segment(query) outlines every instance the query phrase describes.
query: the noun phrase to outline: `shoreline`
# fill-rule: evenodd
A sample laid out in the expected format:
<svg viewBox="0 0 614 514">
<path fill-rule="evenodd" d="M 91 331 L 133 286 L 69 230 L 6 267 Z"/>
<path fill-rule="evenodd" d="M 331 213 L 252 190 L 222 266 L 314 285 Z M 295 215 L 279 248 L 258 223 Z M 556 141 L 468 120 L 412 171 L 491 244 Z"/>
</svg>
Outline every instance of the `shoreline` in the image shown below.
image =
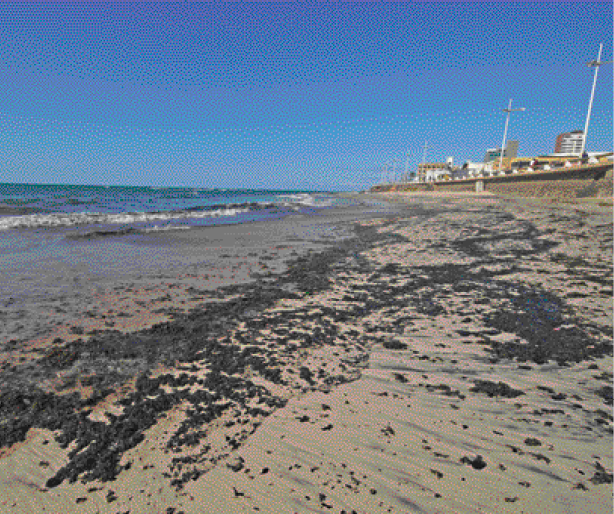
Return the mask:
<svg viewBox="0 0 614 514">
<path fill-rule="evenodd" d="M 280 273 L 287 267 L 285 263 L 309 252 L 325 248 L 338 238 L 349 237 L 344 226 L 355 217 L 361 217 L 360 207 L 348 209 L 328 209 L 321 214 L 311 215 L 291 214 L 279 219 L 254 221 L 234 224 L 197 227 L 184 231 L 155 232 L 144 235 L 124 235 L 99 239 L 48 243 L 43 236 L 33 243 L 43 250 L 25 262 L 23 258 L 0 272 L 0 290 L 2 294 L 3 322 L 0 326 L 0 344 L 8 340 L 50 342 L 57 336 L 67 340 L 77 338 L 71 333 L 72 327 L 84 332 L 114 328 L 133 331 L 169 318 L 162 313 L 156 313 L 155 301 L 163 303 L 162 307 L 186 311 L 199 305 L 199 290 L 213 290 L 222 286 L 254 281 L 259 274 Z M 365 209 L 377 215 L 377 207 Z"/>
<path fill-rule="evenodd" d="M 611 354 L 611 208 L 482 197 L 428 197 L 410 194 L 395 197 L 394 205 L 409 207 L 354 223 L 355 236 L 301 256 L 277 274 L 200 295 L 201 308 L 172 313 L 171 320 L 129 333 L 105 330 L 86 341 L 77 337 L 58 349 L 44 351 L 30 371 L 75 377 L 74 389 L 92 398 L 83 432 L 66 437 L 63 450 L 46 427 L 29 429 L 28 440 L 0 450 L 0 471 L 7 477 L 0 485 L 0 512 L 32 512 L 32 506 L 70 511 L 129 512 L 200 512 L 205 501 L 209 512 L 335 512 L 480 511 L 611 512 L 612 371 Z M 73 430 L 51 409 L 35 411 L 23 393 L 15 393 L 8 404 L 69 433 Z M 114 465 L 101 468 L 87 460 L 102 453 Z M 87 433 L 104 434 L 105 445 L 95 446 Z M 122 450 L 109 451 L 115 442 L 130 441 Z M 366 200 L 392 199 L 382 195 L 359 195 Z M 115 365 L 114 378 L 103 375 L 109 364 Z M 459 485 L 473 495 L 458 499 Z M 525 314 L 538 329 L 527 332 Z M 139 380 L 127 379 L 137 370 L 144 373 Z M 68 410 L 79 404 L 65 399 Z M 94 377 L 88 386 L 81 377 Z M 142 423 L 130 425 L 135 415 Z"/>
</svg>

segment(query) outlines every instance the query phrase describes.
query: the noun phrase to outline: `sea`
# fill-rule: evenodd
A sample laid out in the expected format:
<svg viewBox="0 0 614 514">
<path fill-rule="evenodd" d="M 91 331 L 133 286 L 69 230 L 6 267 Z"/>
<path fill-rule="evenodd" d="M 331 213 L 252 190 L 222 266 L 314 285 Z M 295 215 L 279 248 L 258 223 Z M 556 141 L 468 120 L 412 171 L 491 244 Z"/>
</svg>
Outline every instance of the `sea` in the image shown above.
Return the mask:
<svg viewBox="0 0 614 514">
<path fill-rule="evenodd" d="M 194 263 L 195 253 L 188 254 L 175 242 L 189 240 L 193 231 L 221 225 L 236 225 L 280 219 L 289 216 L 313 218 L 336 207 L 347 206 L 355 201 L 332 193 L 295 190 L 213 189 L 208 188 L 57 185 L 0 183 L 0 309 L 4 302 L 63 291 L 76 287 L 77 282 L 90 283 L 105 275 L 114 277 L 124 274 L 146 273 L 152 269 L 175 268 Z"/>
<path fill-rule="evenodd" d="M 0 231 L 19 229 L 70 229 L 61 232 L 67 236 L 116 236 L 125 233 L 145 232 L 159 230 L 184 230 L 196 226 L 235 223 L 282 216 L 302 210 L 307 211 L 329 207 L 348 200 L 336 199 L 334 195 L 326 192 L 237 189 L 170 188 L 116 186 L 49 185 L 0 183 Z"/>
</svg>

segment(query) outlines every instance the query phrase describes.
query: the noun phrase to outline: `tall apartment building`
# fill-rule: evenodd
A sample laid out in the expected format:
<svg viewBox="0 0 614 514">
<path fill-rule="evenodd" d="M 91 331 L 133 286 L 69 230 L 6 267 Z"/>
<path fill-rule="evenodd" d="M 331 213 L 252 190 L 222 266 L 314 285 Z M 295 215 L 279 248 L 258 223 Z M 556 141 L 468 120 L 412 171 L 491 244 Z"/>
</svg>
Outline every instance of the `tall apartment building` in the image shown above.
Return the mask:
<svg viewBox="0 0 614 514">
<path fill-rule="evenodd" d="M 518 140 L 511 140 L 507 143 L 504 155 L 505 158 L 507 158 L 511 159 L 516 158 L 518 154 L 519 142 Z"/>
<path fill-rule="evenodd" d="M 510 140 L 507 144 L 504 153 L 504 158 L 513 158 L 517 157 L 517 155 L 519 144 L 519 140 Z M 493 161 L 499 159 L 501 155 L 501 147 L 495 148 L 487 149 L 483 162 L 485 163 Z"/>
<path fill-rule="evenodd" d="M 555 148 L 554 153 L 577 154 L 581 151 L 584 134 L 582 130 L 577 130 L 575 131 L 559 134 L 556 139 Z"/>
</svg>

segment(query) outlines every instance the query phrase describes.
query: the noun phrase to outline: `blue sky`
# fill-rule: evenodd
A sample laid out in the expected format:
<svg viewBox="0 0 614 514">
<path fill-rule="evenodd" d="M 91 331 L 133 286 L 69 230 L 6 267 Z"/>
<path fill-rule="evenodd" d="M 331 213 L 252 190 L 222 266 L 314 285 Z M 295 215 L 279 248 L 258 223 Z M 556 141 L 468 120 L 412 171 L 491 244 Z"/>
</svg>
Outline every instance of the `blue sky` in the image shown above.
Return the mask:
<svg viewBox="0 0 614 514">
<path fill-rule="evenodd" d="M 599 43 L 604 43 L 604 60 L 612 60 L 612 2 L 184 2 L 0 2 L 0 182 L 317 189 L 338 190 L 365 188 L 378 181 L 384 162 L 409 156 L 410 170 L 421 160 L 425 139 L 429 144 L 427 160 L 481 160 L 487 148 L 501 145 L 508 99 L 527 110 L 512 115 L 508 138 L 520 140 L 520 155 L 551 153 L 558 133 L 583 128 L 594 73 L 585 63 L 596 58 Z M 600 68 L 587 146 L 589 150 L 612 150 L 612 64 Z"/>
</svg>

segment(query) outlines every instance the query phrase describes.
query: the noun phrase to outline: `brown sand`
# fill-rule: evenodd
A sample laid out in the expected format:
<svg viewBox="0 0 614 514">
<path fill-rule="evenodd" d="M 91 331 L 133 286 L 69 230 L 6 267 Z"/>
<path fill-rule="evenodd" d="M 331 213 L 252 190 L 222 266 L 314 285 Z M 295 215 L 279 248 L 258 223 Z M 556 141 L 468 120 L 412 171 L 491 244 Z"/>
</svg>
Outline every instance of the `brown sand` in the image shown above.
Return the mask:
<svg viewBox="0 0 614 514">
<path fill-rule="evenodd" d="M 165 475 L 173 455 L 163 452 L 164 443 L 187 414 L 180 406 L 148 431 L 145 441 L 124 454 L 121 461 L 134 463 L 113 482 L 66 483 L 48 490 L 44 482 L 67 461 L 67 450 L 61 450 L 48 430 L 31 429 L 26 440 L 0 452 L 0 512 L 261 513 L 323 512 L 348 513 L 464 512 L 603 513 L 612 512 L 612 405 L 596 392 L 612 383 L 612 354 L 571 362 L 525 362 L 492 356 L 492 341 L 526 343 L 514 333 L 488 330 L 483 318 L 502 309 L 483 292 L 502 283 L 547 291 L 563 299 L 572 310 L 577 325 L 608 327 L 610 335 L 594 333 L 595 340 L 611 341 L 612 208 L 592 203 L 541 203 L 528 200 L 503 200 L 492 197 L 396 195 L 387 198 L 421 207 L 429 216 L 364 221 L 383 233 L 407 237 L 370 248 L 359 256 L 377 270 L 393 264 L 414 267 L 430 280 L 408 292 L 412 297 L 337 323 L 341 337 L 329 344 L 289 353 L 284 364 L 284 374 L 301 366 L 335 375 L 351 362 L 354 380 L 340 385 L 309 387 L 295 377 L 283 388 L 253 374 L 253 380 L 289 402 L 271 413 L 240 447 L 215 463 L 202 464 L 207 472 L 177 492 Z M 386 274 L 378 279 L 351 264 L 351 256 L 335 270 L 329 290 L 282 301 L 268 309 L 272 320 L 276 314 L 326 312 L 327 306 L 341 313 L 352 306 L 357 290 L 374 288 L 374 279 L 395 288 L 410 287 L 420 276 Z M 450 294 L 444 281 L 437 289 L 429 283 L 451 266 L 471 264 L 476 271 L 492 272 L 491 283 Z M 186 300 L 185 288 L 159 285 L 146 292 L 149 312 L 169 293 L 175 306 Z M 523 394 L 515 397 L 493 396 L 472 391 L 477 379 L 504 383 Z M 121 330 L 134 330 L 161 319 L 144 315 L 122 323 L 106 310 L 106 316 Z M 223 416 L 210 427 L 208 441 L 223 446 L 226 435 L 232 433 Z M 469 255 L 461 243 L 485 231 L 498 236 L 479 242 Z M 114 310 L 129 313 L 135 297 L 145 298 L 145 289 L 134 296 L 117 292 L 126 303 Z M 421 296 L 444 308 L 433 314 L 412 300 Z M 541 232 L 531 241 L 515 237 L 529 223 Z M 277 336 L 265 327 L 258 333 L 263 341 L 275 344 Z M 542 252 L 533 251 L 539 242 L 558 243 Z M 407 345 L 402 349 L 386 348 L 386 340 Z M 312 328 L 307 322 L 293 326 L 295 333 Z M 369 358 L 355 345 L 360 341 Z"/>
</svg>

